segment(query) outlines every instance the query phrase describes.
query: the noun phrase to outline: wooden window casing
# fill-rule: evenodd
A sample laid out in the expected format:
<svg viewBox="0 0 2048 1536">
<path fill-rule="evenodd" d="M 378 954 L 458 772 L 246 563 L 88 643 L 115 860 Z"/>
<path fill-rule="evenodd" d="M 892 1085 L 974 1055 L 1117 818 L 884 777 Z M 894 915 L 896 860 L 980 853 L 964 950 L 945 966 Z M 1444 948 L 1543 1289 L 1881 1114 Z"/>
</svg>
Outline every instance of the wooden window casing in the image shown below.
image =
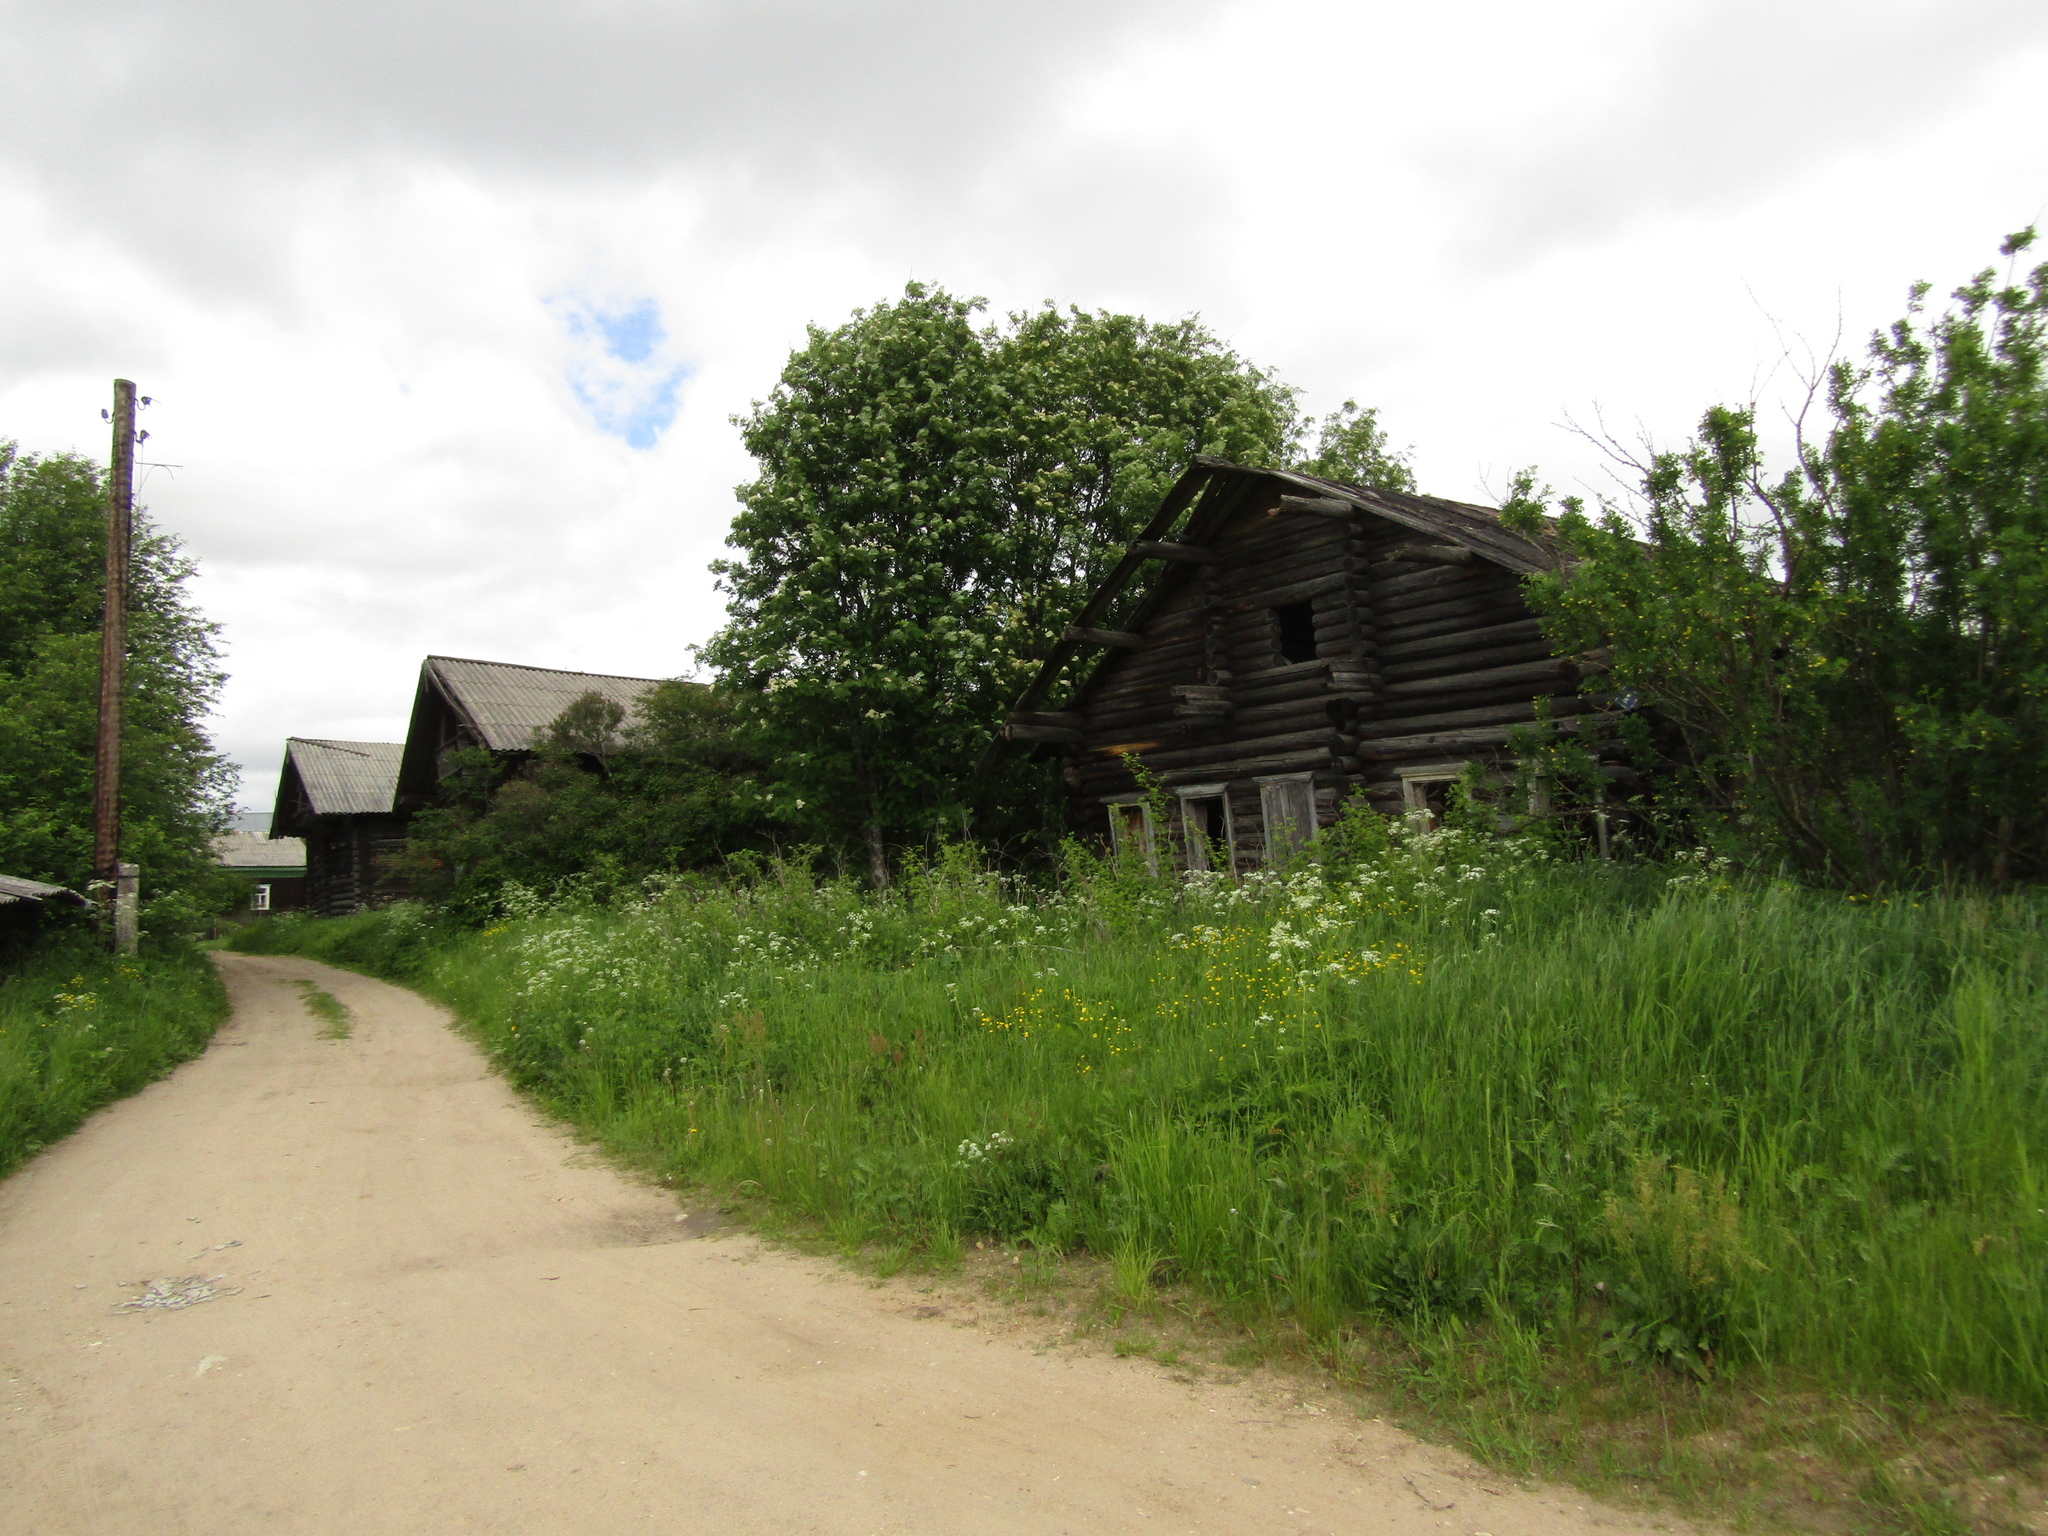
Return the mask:
<svg viewBox="0 0 2048 1536">
<path fill-rule="evenodd" d="M 1259 789 L 1266 848 L 1266 862 L 1270 865 L 1284 864 L 1295 850 L 1304 846 L 1315 837 L 1317 829 L 1313 774 L 1304 773 L 1259 778 L 1256 782 Z"/>
<path fill-rule="evenodd" d="M 1432 830 L 1440 826 L 1449 807 L 1448 790 L 1463 774 L 1467 765 L 1461 762 L 1414 767 L 1401 770 L 1403 800 L 1409 820 L 1424 830 Z"/>
</svg>

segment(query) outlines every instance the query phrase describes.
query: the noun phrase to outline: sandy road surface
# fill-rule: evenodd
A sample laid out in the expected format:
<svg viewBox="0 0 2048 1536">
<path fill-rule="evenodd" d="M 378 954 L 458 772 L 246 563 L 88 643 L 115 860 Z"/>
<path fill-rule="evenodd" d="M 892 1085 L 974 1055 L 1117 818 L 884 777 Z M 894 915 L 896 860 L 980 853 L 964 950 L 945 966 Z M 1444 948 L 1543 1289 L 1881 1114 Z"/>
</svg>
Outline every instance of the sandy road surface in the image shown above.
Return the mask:
<svg viewBox="0 0 2048 1536">
<path fill-rule="evenodd" d="M 207 1055 L 92 1123 L 0 1187 L 0 1531 L 15 1536 L 502 1532 L 908 1533 L 1311 1532 L 1533 1536 L 1651 1527 L 1585 1510 L 1570 1494 L 1528 1494 L 1341 1409 L 1293 1403 L 1275 1389 L 1176 1384 L 1154 1365 L 1048 1350 L 955 1306 L 921 1318 L 916 1298 L 729 1235 L 700 1240 L 673 1200 L 593 1165 L 517 1100 L 432 1007 L 405 991 L 299 960 L 221 956 L 237 1010 Z M 117 1311 L 139 1280 L 222 1276 L 216 1299 L 181 1310 Z M 315 978 L 355 1011 L 352 1039 L 323 1039 L 290 980 Z"/>
</svg>

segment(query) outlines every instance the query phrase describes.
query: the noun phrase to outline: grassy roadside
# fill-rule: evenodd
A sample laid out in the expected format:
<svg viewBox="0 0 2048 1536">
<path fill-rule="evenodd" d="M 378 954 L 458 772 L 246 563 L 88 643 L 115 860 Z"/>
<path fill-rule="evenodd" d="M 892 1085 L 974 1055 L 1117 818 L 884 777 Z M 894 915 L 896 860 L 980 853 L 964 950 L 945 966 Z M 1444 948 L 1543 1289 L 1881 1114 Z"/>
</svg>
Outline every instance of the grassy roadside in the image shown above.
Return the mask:
<svg viewBox="0 0 2048 1536">
<path fill-rule="evenodd" d="M 223 987 L 204 956 L 184 946 L 151 947 L 138 957 L 118 958 L 81 939 L 52 942 L 18 959 L 0 985 L 0 1175 L 72 1131 L 98 1107 L 140 1089 L 202 1050 L 229 1010 Z"/>
<path fill-rule="evenodd" d="M 960 855 L 880 899 L 785 868 L 747 888 L 677 887 L 613 909 L 515 899 L 509 919 L 483 934 L 436 930 L 418 909 L 249 929 L 236 947 L 294 950 L 404 979 L 452 1004 L 511 1078 L 625 1160 L 678 1183 L 703 1183 L 874 1264 L 949 1259 L 993 1239 L 1014 1256 L 1084 1255 L 1107 1296 L 1164 1307 L 1195 1337 L 1232 1338 L 1376 1390 L 1498 1466 L 1774 1520 L 1844 1529 L 2015 1530 L 2039 1515 L 2048 1355 L 2048 1117 L 2042 904 L 2034 899 L 1858 902 L 1730 880 L 1705 862 L 1627 870 L 1558 863 L 1536 846 L 1447 833 L 1416 839 L 1361 830 L 1285 880 L 1168 885 L 1134 870 L 1076 864 L 1054 895 L 1009 890 Z"/>
</svg>

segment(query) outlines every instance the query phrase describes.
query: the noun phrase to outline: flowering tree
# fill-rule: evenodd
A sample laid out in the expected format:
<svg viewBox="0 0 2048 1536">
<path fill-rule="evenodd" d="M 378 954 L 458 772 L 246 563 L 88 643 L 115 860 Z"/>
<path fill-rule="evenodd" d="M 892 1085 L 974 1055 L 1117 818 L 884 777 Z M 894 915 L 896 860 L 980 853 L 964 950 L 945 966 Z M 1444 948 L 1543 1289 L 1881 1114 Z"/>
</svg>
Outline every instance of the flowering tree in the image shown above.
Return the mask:
<svg viewBox="0 0 2048 1536">
<path fill-rule="evenodd" d="M 769 397 L 738 423 L 761 472 L 737 491 L 741 504 L 729 541 L 738 554 L 713 566 L 730 597 L 728 625 L 702 651 L 746 708 L 774 763 L 782 809 L 831 841 L 858 835 L 876 884 L 888 882 L 890 842 L 962 822 L 970 804 L 989 806 L 1026 793 L 1028 765 L 1011 764 L 1002 794 L 965 778 L 995 722 L 1094 583 L 1197 452 L 1262 464 L 1286 461 L 1302 433 L 1291 390 L 1225 348 L 1195 319 L 1162 326 L 1134 317 L 1045 308 L 993 327 L 976 321 L 980 304 L 912 283 L 900 300 L 859 312 L 837 330 L 812 329 Z"/>
</svg>

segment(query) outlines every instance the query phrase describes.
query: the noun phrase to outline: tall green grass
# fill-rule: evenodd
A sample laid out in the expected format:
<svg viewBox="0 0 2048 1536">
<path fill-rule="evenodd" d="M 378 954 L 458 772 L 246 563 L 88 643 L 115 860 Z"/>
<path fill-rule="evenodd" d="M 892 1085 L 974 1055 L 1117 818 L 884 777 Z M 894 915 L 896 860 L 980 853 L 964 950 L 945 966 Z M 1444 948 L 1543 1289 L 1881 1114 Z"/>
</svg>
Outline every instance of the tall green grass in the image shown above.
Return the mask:
<svg viewBox="0 0 2048 1536">
<path fill-rule="evenodd" d="M 623 909 L 515 899 L 509 918 L 484 933 L 436 932 L 416 910 L 251 931 L 241 944 L 303 947 L 417 981 L 455 1005 L 508 1075 L 615 1148 L 667 1174 L 745 1188 L 826 1222 L 841 1240 L 892 1234 L 950 1244 L 968 1230 L 1109 1254 L 1147 1253 L 1247 1320 L 1285 1315 L 1319 1337 L 1377 1318 L 1423 1333 L 1462 1321 L 1701 1377 L 1741 1362 L 1779 1362 L 1848 1387 L 1976 1394 L 2038 1418 L 2048 1416 L 2048 959 L 2038 898 L 1859 901 L 1729 877 L 1703 860 L 1631 869 L 1557 861 L 1534 843 L 1396 829 L 1332 840 L 1325 858 L 1283 877 L 1178 883 L 1077 859 L 1054 894 L 1012 890 L 960 853 L 881 898 L 786 867 L 743 889 L 677 884 Z"/>
<path fill-rule="evenodd" d="M 18 958 L 0 984 L 0 1175 L 73 1130 L 94 1110 L 153 1081 L 202 1050 L 229 1009 L 221 983 L 206 958 L 185 946 L 153 948 L 137 958 L 115 958 L 83 938 L 54 941 Z"/>
</svg>

